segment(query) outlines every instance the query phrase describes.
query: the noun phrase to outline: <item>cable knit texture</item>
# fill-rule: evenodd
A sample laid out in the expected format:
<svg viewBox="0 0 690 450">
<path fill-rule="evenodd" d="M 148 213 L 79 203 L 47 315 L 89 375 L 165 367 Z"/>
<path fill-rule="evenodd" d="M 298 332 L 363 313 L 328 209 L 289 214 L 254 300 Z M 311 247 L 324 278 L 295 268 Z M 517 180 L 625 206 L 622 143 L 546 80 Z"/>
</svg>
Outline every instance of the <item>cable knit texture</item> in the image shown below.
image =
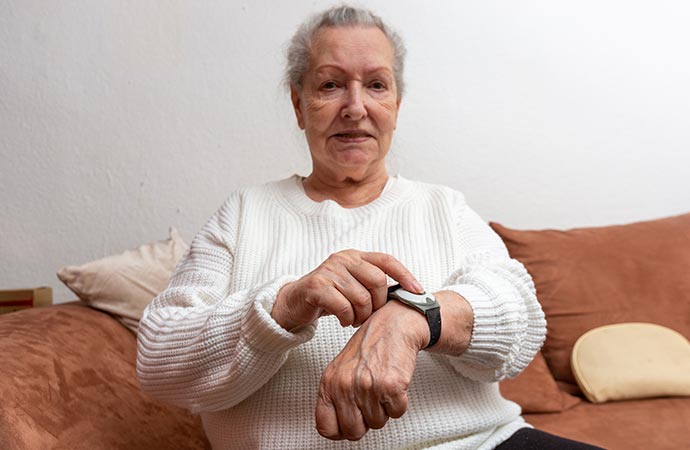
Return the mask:
<svg viewBox="0 0 690 450">
<path fill-rule="evenodd" d="M 333 201 L 314 202 L 305 194 L 299 175 L 280 181 L 233 192 L 194 239 L 189 254 L 180 262 L 169 285 L 147 308 L 139 326 L 137 371 L 143 389 L 160 400 L 201 413 L 207 435 L 216 449 L 491 449 L 526 425 L 516 404 L 501 398 L 496 381 L 520 373 L 537 353 L 545 337 L 545 322 L 530 276 L 520 263 L 510 258 L 500 238 L 467 205 L 462 194 L 445 187 L 391 177 L 380 197 L 365 206 L 346 210 Z M 409 392 L 409 409 L 402 418 L 392 420 L 381 430 L 370 430 L 359 442 L 331 441 L 320 436 L 315 429 L 314 411 L 320 375 L 354 333 L 353 327 L 342 328 L 333 316 L 322 317 L 316 325 L 286 332 L 269 315 L 279 288 L 313 270 L 331 254 L 348 248 L 389 253 L 399 259 L 430 292 L 449 289 L 465 297 L 474 310 L 474 327 L 469 348 L 462 356 L 452 357 L 420 352 Z"/>
</svg>

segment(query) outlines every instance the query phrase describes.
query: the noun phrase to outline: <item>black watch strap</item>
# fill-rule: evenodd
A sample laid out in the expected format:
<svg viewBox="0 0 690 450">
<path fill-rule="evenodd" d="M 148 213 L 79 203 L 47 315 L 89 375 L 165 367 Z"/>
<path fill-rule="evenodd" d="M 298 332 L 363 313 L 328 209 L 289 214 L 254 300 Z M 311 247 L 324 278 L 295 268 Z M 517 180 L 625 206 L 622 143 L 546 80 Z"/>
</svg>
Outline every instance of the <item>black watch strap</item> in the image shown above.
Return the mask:
<svg viewBox="0 0 690 450">
<path fill-rule="evenodd" d="M 429 327 L 430 333 L 430 340 L 428 344 L 425 348 L 428 348 L 436 344 L 440 337 L 441 331 L 441 318 L 440 307 L 435 307 L 437 308 L 432 308 L 426 311 L 425 315 L 427 319 Z"/>
<path fill-rule="evenodd" d="M 397 300 L 416 310 L 425 316 L 430 330 L 430 339 L 428 344 L 424 349 L 428 348 L 436 344 L 440 337 L 441 333 L 441 319 L 440 306 L 433 295 L 424 293 L 416 294 L 402 289 L 400 285 L 396 284 L 388 288 L 388 300 Z"/>
</svg>

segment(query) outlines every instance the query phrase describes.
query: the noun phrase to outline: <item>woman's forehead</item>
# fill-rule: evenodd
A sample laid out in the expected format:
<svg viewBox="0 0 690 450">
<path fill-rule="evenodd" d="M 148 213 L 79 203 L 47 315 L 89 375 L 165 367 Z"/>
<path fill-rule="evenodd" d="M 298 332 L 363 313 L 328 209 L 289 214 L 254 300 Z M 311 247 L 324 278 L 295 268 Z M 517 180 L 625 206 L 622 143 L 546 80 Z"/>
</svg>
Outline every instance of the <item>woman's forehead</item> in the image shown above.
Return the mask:
<svg viewBox="0 0 690 450">
<path fill-rule="evenodd" d="M 394 59 L 394 50 L 388 39 L 382 31 L 375 27 L 329 27 L 321 30 L 313 37 L 311 48 L 311 66 L 313 70 L 318 70 L 323 67 L 339 67 L 346 70 L 350 65 L 365 66 L 370 70 L 375 70 L 381 68 L 387 68 L 392 71 Z"/>
</svg>

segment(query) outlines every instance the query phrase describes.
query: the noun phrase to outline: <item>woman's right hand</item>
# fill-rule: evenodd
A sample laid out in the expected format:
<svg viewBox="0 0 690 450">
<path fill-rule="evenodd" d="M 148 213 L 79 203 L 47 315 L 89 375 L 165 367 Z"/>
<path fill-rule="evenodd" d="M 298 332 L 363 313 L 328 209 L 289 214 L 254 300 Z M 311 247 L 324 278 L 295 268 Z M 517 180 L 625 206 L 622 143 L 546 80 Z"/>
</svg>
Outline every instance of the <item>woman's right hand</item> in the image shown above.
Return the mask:
<svg viewBox="0 0 690 450">
<path fill-rule="evenodd" d="M 324 262 L 311 272 L 296 281 L 287 284 L 279 291 L 271 313 L 272 317 L 286 330 L 313 323 L 322 315 L 331 314 L 336 316 L 342 326 L 358 326 L 365 322 L 372 313 L 384 305 L 387 300 L 387 275 L 399 283 L 406 290 L 419 293 L 423 291 L 421 285 L 406 267 L 394 257 L 385 253 L 345 250 L 329 256 Z"/>
</svg>

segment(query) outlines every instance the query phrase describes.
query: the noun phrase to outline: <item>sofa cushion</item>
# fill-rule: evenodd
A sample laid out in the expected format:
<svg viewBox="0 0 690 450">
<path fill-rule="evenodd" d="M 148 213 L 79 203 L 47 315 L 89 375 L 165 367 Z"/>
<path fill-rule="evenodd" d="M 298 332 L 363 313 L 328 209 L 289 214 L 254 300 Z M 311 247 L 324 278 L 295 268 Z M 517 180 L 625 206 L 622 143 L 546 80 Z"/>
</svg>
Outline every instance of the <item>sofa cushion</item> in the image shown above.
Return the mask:
<svg viewBox="0 0 690 450">
<path fill-rule="evenodd" d="M 557 380 L 576 383 L 570 367 L 570 356 L 575 341 L 585 332 L 603 325 L 626 322 L 648 322 L 666 326 L 690 338 L 690 240 L 690 214 L 624 225 L 575 229 L 567 231 L 552 230 L 526 231 L 510 229 L 497 223 L 490 224 L 505 242 L 511 255 L 523 263 L 534 279 L 538 297 L 545 312 L 548 325 L 547 339 L 542 350 L 548 365 Z"/>
<path fill-rule="evenodd" d="M 176 449 L 209 449 L 199 418 L 184 410 L 157 402 L 139 389 L 135 367 L 136 357 L 136 338 L 110 316 L 78 303 L 26 310 L 0 316 L 0 341 L 3 345 L 0 363 L 0 449 L 28 450 L 53 448 L 68 449 L 113 449 L 146 450 L 155 448 Z"/>
<path fill-rule="evenodd" d="M 594 403 L 602 403 L 607 401 L 635 399 L 666 396 L 690 396 L 690 343 L 685 337 L 674 331 L 658 325 L 642 323 L 625 323 L 599 327 L 589 331 L 578 339 L 573 349 L 571 360 L 571 365 L 578 384 L 588 400 Z"/>
<path fill-rule="evenodd" d="M 171 227 L 168 239 L 141 245 L 137 248 L 89 262 L 78 266 L 66 266 L 58 271 L 57 276 L 64 283 L 83 301 L 92 307 L 110 313 L 133 332 L 137 332 L 139 321 L 145 308 L 167 285 L 177 264 L 188 248 L 175 229 Z"/>
<path fill-rule="evenodd" d="M 667 450 L 686 449 L 690 440 L 690 432 L 688 428 L 690 421 L 690 398 L 661 398 L 594 404 L 584 401 L 574 407 L 557 414 L 527 414 L 524 419 L 536 428 L 553 434 L 603 447 L 612 450 Z"/>
<path fill-rule="evenodd" d="M 527 368 L 515 378 L 503 380 L 499 384 L 500 391 L 504 397 L 517 403 L 521 406 L 523 413 L 534 413 L 559 412 L 569 408 L 579 403 L 580 399 L 561 391 L 548 368 L 541 352 L 539 352 Z"/>
</svg>

